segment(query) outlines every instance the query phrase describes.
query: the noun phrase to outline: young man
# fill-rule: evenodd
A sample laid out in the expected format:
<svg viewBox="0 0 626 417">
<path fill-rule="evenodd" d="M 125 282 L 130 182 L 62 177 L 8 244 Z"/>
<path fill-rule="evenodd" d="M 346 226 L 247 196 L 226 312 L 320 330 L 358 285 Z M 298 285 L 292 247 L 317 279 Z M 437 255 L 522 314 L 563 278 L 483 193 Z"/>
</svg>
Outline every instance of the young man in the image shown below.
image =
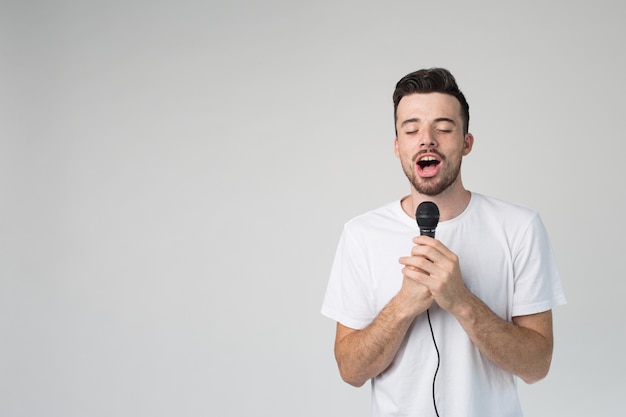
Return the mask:
<svg viewBox="0 0 626 417">
<path fill-rule="evenodd" d="M 553 344 L 551 308 L 566 303 L 558 271 L 545 228 L 535 211 L 468 191 L 463 185 L 460 172 L 462 160 L 472 149 L 474 138 L 468 131 L 469 107 L 453 76 L 446 69 L 434 68 L 408 74 L 399 81 L 393 94 L 396 132 L 395 152 L 410 183 L 411 195 L 352 219 L 345 225 L 333 265 L 322 309 L 323 314 L 337 321 L 335 354 L 342 379 L 356 387 L 371 379 L 373 416 L 517 417 L 522 415 L 517 393 L 516 378 L 532 383 L 546 377 L 550 366 Z M 433 201 L 441 213 L 435 238 L 420 236 L 415 219 L 416 208 L 424 201 Z"/>
</svg>

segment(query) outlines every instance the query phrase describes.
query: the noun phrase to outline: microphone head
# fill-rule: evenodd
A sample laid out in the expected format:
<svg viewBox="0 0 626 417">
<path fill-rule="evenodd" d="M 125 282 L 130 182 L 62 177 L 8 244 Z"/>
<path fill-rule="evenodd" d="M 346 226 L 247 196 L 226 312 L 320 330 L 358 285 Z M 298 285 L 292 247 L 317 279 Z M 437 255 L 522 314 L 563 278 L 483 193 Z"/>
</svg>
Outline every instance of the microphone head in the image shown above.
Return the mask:
<svg viewBox="0 0 626 417">
<path fill-rule="evenodd" d="M 434 238 L 435 230 L 439 220 L 439 210 L 436 204 L 430 201 L 426 201 L 419 204 L 416 211 L 416 220 L 418 225 L 420 229 L 420 234 L 429 236 Z"/>
</svg>

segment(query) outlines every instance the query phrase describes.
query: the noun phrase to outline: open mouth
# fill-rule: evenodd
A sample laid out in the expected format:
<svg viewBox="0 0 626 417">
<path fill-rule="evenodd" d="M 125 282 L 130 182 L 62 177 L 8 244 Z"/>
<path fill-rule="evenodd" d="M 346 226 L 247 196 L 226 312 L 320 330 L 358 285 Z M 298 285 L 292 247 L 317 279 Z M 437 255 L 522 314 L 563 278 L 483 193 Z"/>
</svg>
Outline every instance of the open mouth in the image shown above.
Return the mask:
<svg viewBox="0 0 626 417">
<path fill-rule="evenodd" d="M 426 156 L 422 158 L 417 162 L 417 163 L 421 169 L 426 169 L 430 167 L 435 167 L 439 165 L 440 161 L 434 157 L 430 156 Z"/>
<path fill-rule="evenodd" d="M 420 176 L 426 178 L 435 176 L 439 170 L 441 159 L 433 155 L 425 155 L 416 160 L 417 167 L 417 171 Z"/>
</svg>

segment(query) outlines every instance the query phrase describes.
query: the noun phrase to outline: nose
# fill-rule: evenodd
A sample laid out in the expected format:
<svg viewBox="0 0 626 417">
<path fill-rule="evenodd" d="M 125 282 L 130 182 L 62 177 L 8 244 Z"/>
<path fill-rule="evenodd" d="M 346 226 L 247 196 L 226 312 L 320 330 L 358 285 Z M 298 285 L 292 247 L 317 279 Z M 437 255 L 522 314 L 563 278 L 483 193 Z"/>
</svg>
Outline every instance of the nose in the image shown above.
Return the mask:
<svg viewBox="0 0 626 417">
<path fill-rule="evenodd" d="M 424 129 L 420 132 L 422 133 L 419 138 L 418 144 L 420 148 L 426 148 L 433 147 L 437 145 L 437 143 L 435 139 L 435 135 L 433 133 L 430 129 Z"/>
</svg>

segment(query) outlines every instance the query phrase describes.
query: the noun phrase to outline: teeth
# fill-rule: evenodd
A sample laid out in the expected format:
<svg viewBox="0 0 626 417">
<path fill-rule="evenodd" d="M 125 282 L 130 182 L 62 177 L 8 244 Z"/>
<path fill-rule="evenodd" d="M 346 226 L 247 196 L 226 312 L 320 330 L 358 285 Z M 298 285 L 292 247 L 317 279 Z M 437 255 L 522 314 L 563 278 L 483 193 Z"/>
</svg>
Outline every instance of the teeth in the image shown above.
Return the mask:
<svg viewBox="0 0 626 417">
<path fill-rule="evenodd" d="M 432 156 L 426 156 L 422 158 L 420 158 L 420 161 L 424 161 L 426 162 L 430 161 L 434 161 L 437 159 Z"/>
</svg>

